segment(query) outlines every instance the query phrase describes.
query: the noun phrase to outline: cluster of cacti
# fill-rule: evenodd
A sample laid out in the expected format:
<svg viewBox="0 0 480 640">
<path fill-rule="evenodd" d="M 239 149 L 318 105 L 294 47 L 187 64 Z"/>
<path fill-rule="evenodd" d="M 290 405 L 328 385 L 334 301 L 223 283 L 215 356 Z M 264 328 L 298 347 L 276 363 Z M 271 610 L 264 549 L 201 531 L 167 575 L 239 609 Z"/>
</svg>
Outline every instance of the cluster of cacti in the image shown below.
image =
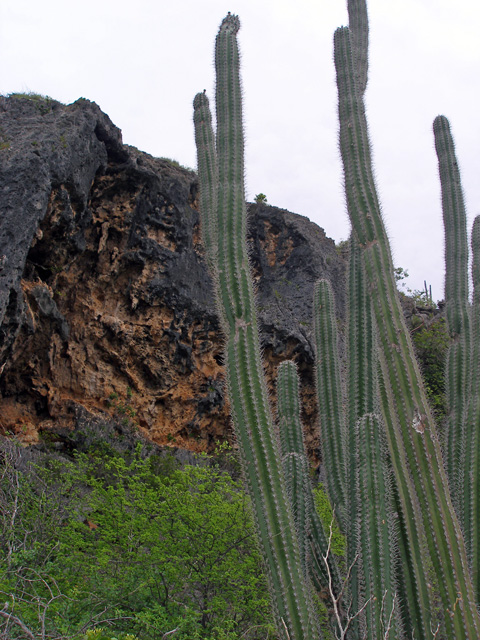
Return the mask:
<svg viewBox="0 0 480 640">
<path fill-rule="evenodd" d="M 428 637 L 432 629 L 438 629 L 449 638 L 479 638 L 478 614 L 461 531 L 451 500 L 436 429 L 397 294 L 389 245 L 382 219 L 374 182 L 362 91 L 357 87 L 355 65 L 349 30 L 343 27 L 335 33 L 335 60 L 339 98 L 340 146 L 344 169 L 347 206 L 353 232 L 360 248 L 374 313 L 381 376 L 380 395 L 386 439 L 405 530 L 401 540 L 406 544 L 405 557 L 409 562 L 411 579 L 408 586 L 413 590 L 408 601 L 418 601 L 419 615 L 414 627 L 417 637 Z"/>
<path fill-rule="evenodd" d="M 475 594 L 480 593 L 478 564 L 479 436 L 480 283 L 474 290 L 473 315 L 468 300 L 466 230 L 458 172 L 446 119 L 435 120 L 435 136 L 439 158 L 447 237 L 454 236 L 450 250 L 447 240 L 447 270 L 453 273 L 451 284 L 447 284 L 447 316 L 454 339 L 448 362 L 448 393 L 451 413 L 447 427 L 447 473 L 442 459 L 440 443 L 397 293 L 390 250 L 374 182 L 363 97 L 367 80 L 368 21 L 365 0 L 348 0 L 351 29 L 341 28 L 335 33 L 334 48 L 339 100 L 340 140 L 347 206 L 352 225 L 350 257 L 346 385 L 341 381 L 335 308 L 331 287 L 324 280 L 316 284 L 314 294 L 314 333 L 317 359 L 316 373 L 322 449 L 329 496 L 348 542 L 347 573 L 342 578 L 314 508 L 301 425 L 298 375 L 292 362 L 279 366 L 276 421 L 272 412 L 264 378 L 246 239 L 242 109 L 237 42 L 238 18 L 229 14 L 220 25 L 215 51 L 217 132 L 213 132 L 208 100 L 203 92 L 194 98 L 194 116 L 201 198 L 200 203 L 206 256 L 215 280 L 217 306 L 225 336 L 225 358 L 230 406 L 247 488 L 250 495 L 279 635 L 288 640 L 322 637 L 314 616 L 314 589 L 329 593 L 334 633 L 341 639 L 480 638 L 480 623 Z M 480 221 L 473 230 L 474 274 L 480 272 Z"/>
<path fill-rule="evenodd" d="M 314 498 L 311 484 L 310 469 L 303 437 L 303 429 L 300 417 L 301 413 L 299 386 L 299 379 L 295 363 L 291 361 L 285 361 L 278 366 L 277 391 L 277 411 L 280 436 L 283 469 L 287 484 L 288 495 L 294 515 L 299 544 L 301 559 L 306 579 L 311 579 L 318 592 L 331 581 L 334 592 L 338 593 L 341 588 L 340 574 L 332 555 L 323 560 L 328 546 L 328 541 L 320 519 L 314 507 Z"/>
</svg>

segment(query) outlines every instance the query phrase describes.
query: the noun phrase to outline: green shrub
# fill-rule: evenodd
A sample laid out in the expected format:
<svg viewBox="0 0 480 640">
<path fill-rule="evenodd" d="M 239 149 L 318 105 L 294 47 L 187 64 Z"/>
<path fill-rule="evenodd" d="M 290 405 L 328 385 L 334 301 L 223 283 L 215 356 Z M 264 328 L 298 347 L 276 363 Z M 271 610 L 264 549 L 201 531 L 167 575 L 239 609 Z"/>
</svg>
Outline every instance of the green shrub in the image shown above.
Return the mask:
<svg viewBox="0 0 480 640">
<path fill-rule="evenodd" d="M 346 547 L 346 539 L 339 528 L 331 505 L 322 483 L 321 483 L 313 490 L 315 505 L 315 507 L 322 523 L 324 530 L 328 538 L 330 531 L 330 525 L 332 527 L 331 551 L 337 556 L 343 557 L 345 555 Z"/>
<path fill-rule="evenodd" d="M 162 474 L 156 458 L 143 459 L 140 449 L 128 461 L 120 456 L 79 455 L 74 463 L 47 457 L 42 464 L 19 470 L 15 454 L 5 453 L 0 488 L 2 518 L 0 534 L 0 596 L 12 618 L 0 617 L 0 635 L 8 629 L 8 638 L 23 638 L 20 620 L 38 639 L 44 633 L 81 639 L 92 638 L 127 640 L 128 632 L 140 640 L 153 640 L 176 628 L 175 638 L 209 638 L 213 640 L 234 640 L 242 635 L 246 638 L 268 637 L 271 626 L 268 598 L 252 528 L 250 505 L 239 485 L 217 467 L 189 466 Z"/>
<path fill-rule="evenodd" d="M 445 320 L 442 316 L 429 323 L 421 325 L 413 329 L 412 336 L 417 357 L 421 366 L 429 400 L 436 415 L 438 424 L 441 425 L 445 417 L 446 411 L 445 376 L 445 360 L 450 340 Z"/>
<path fill-rule="evenodd" d="M 106 629 L 101 627 L 97 627 L 97 628 L 86 631 L 85 640 L 136 640 L 136 637 L 131 634 L 127 633 L 114 633 Z"/>
</svg>

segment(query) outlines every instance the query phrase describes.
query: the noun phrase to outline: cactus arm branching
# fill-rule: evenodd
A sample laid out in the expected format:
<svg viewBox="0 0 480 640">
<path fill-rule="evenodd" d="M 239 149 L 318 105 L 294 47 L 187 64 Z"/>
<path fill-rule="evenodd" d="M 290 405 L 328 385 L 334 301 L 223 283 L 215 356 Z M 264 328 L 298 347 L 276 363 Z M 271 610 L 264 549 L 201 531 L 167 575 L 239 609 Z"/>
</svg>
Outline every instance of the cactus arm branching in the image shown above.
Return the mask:
<svg viewBox="0 0 480 640">
<path fill-rule="evenodd" d="M 374 182 L 365 114 L 361 93 L 356 86 L 355 69 L 349 30 L 343 28 L 336 30 L 334 51 L 339 98 L 340 142 L 348 210 L 354 232 L 364 254 L 366 275 L 372 299 L 378 333 L 379 357 L 384 384 L 382 408 L 391 459 L 399 494 L 409 529 L 408 540 L 414 557 L 418 590 L 424 624 L 417 634 L 424 638 L 426 631 L 436 627 L 435 609 L 440 605 L 446 635 L 452 638 L 479 638 L 480 626 L 461 530 L 453 509 L 435 427 L 397 294 L 389 245 L 382 219 Z"/>
</svg>

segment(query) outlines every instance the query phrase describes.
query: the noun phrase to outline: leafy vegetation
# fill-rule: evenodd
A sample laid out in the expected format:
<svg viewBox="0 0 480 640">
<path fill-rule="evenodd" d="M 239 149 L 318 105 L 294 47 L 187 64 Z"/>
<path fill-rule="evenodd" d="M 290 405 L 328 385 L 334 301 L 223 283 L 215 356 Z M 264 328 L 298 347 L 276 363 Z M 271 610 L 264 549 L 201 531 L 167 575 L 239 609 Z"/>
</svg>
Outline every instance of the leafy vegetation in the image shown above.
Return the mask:
<svg viewBox="0 0 480 640">
<path fill-rule="evenodd" d="M 22 99 L 27 99 L 33 103 L 34 103 L 38 111 L 42 116 L 50 112 L 54 107 L 56 105 L 61 104 L 56 100 L 49 96 L 40 94 L 33 92 L 26 92 L 24 93 L 11 93 L 7 96 L 11 98 Z"/>
<path fill-rule="evenodd" d="M 0 612 L 0 636 L 3 640 L 53 638 L 100 640 L 154 640 L 175 629 L 175 638 L 224 640 L 268 638 L 272 631 L 269 601 L 252 530 L 251 512 L 248 500 L 236 481 L 216 466 L 188 466 L 180 470 L 153 456 L 143 459 L 140 446 L 131 456 L 79 454 L 73 463 L 47 456 L 41 463 L 25 462 L 25 455 L 11 443 L 3 442 L 0 487 L 0 597 L 4 607 Z"/>
<path fill-rule="evenodd" d="M 412 335 L 417 357 L 420 362 L 428 396 L 433 409 L 436 415 L 438 424 L 442 425 L 446 412 L 445 375 L 445 361 L 450 339 L 444 317 L 437 317 L 432 322 L 420 324 L 414 328 Z"/>
<path fill-rule="evenodd" d="M 331 547 L 332 552 L 337 556 L 344 557 L 346 550 L 346 538 L 342 533 L 334 516 L 334 513 L 322 483 L 320 483 L 313 491 L 315 506 L 325 532 L 329 534 L 331 526 L 332 528 Z"/>
<path fill-rule="evenodd" d="M 424 290 L 413 290 L 405 285 L 404 279 L 408 278 L 408 271 L 398 266 L 394 270 L 400 293 L 411 300 L 416 307 L 420 307 L 424 311 L 423 315 L 411 315 L 411 321 L 412 337 L 416 355 L 420 364 L 428 398 L 434 411 L 438 424 L 441 426 L 445 418 L 446 412 L 445 373 L 445 363 L 450 340 L 445 318 L 438 314 L 438 306 L 433 302 L 431 294 L 426 285 Z"/>
<path fill-rule="evenodd" d="M 191 173 L 195 173 L 195 170 L 190 167 L 187 166 L 182 164 L 178 161 L 175 159 L 170 158 L 166 157 L 160 157 L 159 160 L 162 160 L 170 164 L 170 165 L 179 169 L 185 170 Z"/>
</svg>

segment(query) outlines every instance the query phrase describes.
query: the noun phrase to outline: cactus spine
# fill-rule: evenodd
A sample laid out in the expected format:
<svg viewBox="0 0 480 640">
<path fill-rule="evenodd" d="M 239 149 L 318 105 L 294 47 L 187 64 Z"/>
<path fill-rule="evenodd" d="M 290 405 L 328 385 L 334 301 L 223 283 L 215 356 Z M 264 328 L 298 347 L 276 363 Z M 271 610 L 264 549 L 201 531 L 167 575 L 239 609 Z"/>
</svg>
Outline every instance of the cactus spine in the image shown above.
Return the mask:
<svg viewBox="0 0 480 640">
<path fill-rule="evenodd" d="M 214 231 L 211 235 L 216 238 L 216 248 L 207 248 L 207 254 L 215 265 L 214 276 L 216 283 L 217 306 L 226 340 L 225 355 L 229 396 L 233 421 L 240 449 L 245 480 L 252 501 L 255 520 L 280 636 L 291 640 L 319 637 L 312 611 L 311 598 L 301 565 L 295 529 L 281 468 L 277 463 L 280 458 L 280 450 L 275 434 L 260 354 L 258 328 L 246 241 L 246 208 L 244 196 L 244 173 L 242 107 L 239 68 L 239 56 L 236 37 L 239 27 L 239 17 L 229 14 L 220 25 L 215 48 L 217 131 L 213 148 L 214 135 L 201 131 L 209 128 L 210 117 L 205 112 L 205 101 L 200 93 L 194 100 L 195 115 L 196 139 L 206 140 L 208 151 L 199 150 L 199 166 L 206 166 L 205 157 L 217 159 L 211 162 L 212 167 L 218 166 L 218 180 L 214 170 L 205 173 L 200 188 L 208 195 L 201 201 L 208 210 L 202 212 L 204 225 Z"/>
<path fill-rule="evenodd" d="M 366 276 L 372 299 L 378 335 L 379 355 L 383 384 L 381 398 L 388 445 L 399 496 L 404 514 L 410 553 L 415 569 L 416 587 L 422 613 L 422 629 L 417 630 L 420 637 L 427 637 L 439 624 L 449 638 L 479 638 L 480 625 L 460 527 L 452 505 L 435 427 L 397 295 L 389 246 L 381 215 L 373 177 L 364 107 L 361 92 L 357 87 L 355 66 L 348 28 L 340 28 L 335 33 L 334 50 L 339 98 L 340 146 L 344 169 L 347 206 L 354 233 L 363 252 Z M 444 614 L 437 618 L 434 613 L 440 605 Z M 433 584 L 426 576 L 434 575 Z"/>
</svg>

